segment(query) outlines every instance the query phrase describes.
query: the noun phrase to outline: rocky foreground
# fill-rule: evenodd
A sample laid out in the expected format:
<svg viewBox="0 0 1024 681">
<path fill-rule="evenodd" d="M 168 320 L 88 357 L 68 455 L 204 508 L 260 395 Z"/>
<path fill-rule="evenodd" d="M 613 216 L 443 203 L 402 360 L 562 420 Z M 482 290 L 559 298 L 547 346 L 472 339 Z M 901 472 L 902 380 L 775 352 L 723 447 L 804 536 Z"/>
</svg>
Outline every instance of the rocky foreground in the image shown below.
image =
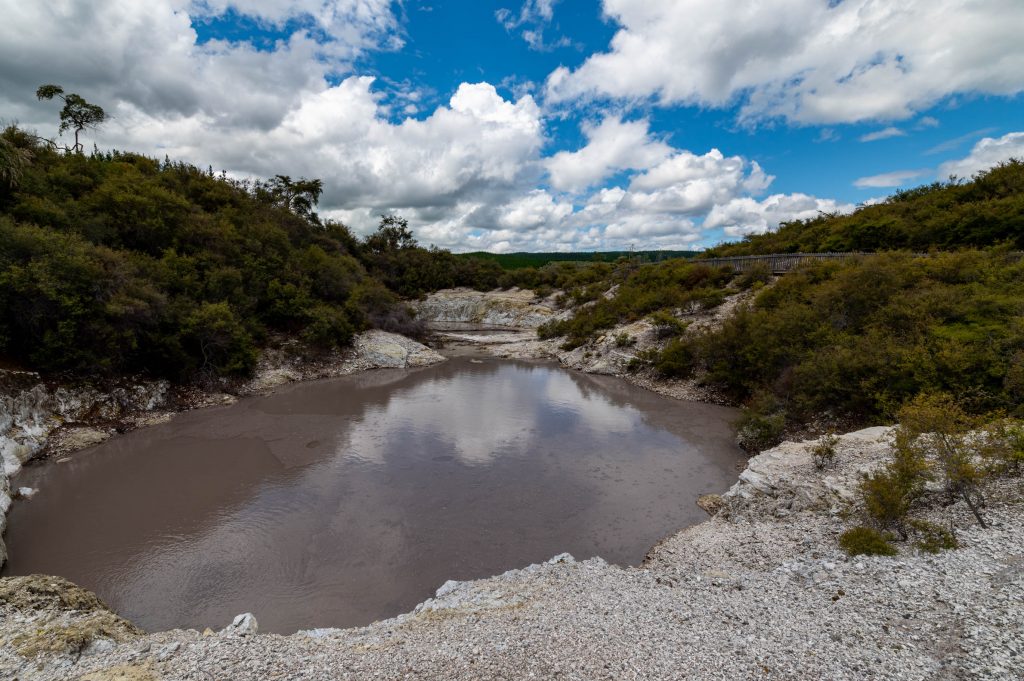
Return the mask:
<svg viewBox="0 0 1024 681">
<path fill-rule="evenodd" d="M 714 503 L 717 515 L 658 544 L 640 568 L 621 568 L 595 558 L 578 562 L 567 556 L 484 580 L 446 584 L 411 613 L 361 629 L 308 631 L 289 636 L 257 634 L 254 622 L 242 616 L 221 632 L 173 631 L 145 635 L 107 611 L 91 595 L 57 578 L 37 577 L 0 579 L 0 677 L 23 679 L 259 679 L 550 679 L 1001 679 L 1024 678 L 1024 514 L 1020 479 L 1001 480 L 989 490 L 988 529 L 980 529 L 962 504 L 932 511 L 932 520 L 954 528 L 961 548 L 932 555 L 904 545 L 898 557 L 847 557 L 837 548 L 837 534 L 857 521 L 859 511 L 853 490 L 861 473 L 879 465 L 888 454 L 888 428 L 873 428 L 841 436 L 834 465 L 822 472 L 813 465 L 809 443 L 785 443 L 754 458 L 733 488 Z"/>
</svg>

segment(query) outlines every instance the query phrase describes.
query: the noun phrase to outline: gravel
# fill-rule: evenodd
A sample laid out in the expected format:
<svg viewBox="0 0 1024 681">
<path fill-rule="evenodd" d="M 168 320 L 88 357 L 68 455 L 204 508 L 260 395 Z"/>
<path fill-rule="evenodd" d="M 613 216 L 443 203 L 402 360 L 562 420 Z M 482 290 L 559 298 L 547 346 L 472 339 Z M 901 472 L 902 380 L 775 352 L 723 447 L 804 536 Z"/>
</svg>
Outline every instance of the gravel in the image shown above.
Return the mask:
<svg viewBox="0 0 1024 681">
<path fill-rule="evenodd" d="M 112 670 L 92 678 L 175 679 L 681 679 L 1024 679 L 1024 513 L 1020 478 L 992 483 L 986 515 L 992 527 L 981 530 L 961 503 L 930 511 L 933 520 L 953 524 L 961 548 L 933 555 L 902 545 L 899 557 L 847 557 L 837 547 L 838 534 L 856 522 L 857 507 L 838 503 L 856 473 L 886 454 L 883 428 L 843 436 L 834 468 L 822 473 L 813 468 L 807 444 L 788 443 L 753 460 L 753 474 L 730 490 L 718 515 L 659 543 L 640 567 L 622 568 L 594 558 L 577 562 L 568 556 L 475 582 L 449 582 L 414 612 L 361 629 L 308 631 L 289 636 L 182 631 L 164 632 L 98 646 L 91 643 L 78 655 L 51 655 L 28 660 L 17 655 L 9 643 L 17 633 L 36 629 L 48 618 L 67 618 L 69 613 L 20 609 L 0 600 L 0 678 L 65 679 Z"/>
</svg>

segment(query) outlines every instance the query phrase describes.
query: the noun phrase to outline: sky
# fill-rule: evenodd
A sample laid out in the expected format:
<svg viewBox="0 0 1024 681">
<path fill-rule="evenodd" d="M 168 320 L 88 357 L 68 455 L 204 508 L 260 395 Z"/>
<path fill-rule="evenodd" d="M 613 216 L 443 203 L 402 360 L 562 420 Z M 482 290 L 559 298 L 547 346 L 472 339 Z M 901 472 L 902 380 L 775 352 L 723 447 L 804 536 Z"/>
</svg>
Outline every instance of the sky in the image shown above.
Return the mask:
<svg viewBox="0 0 1024 681">
<path fill-rule="evenodd" d="M 698 249 L 777 228 L 780 222 L 853 209 L 904 189 L 955 176 L 965 178 L 1011 157 L 1024 158 L 1024 2 L 1018 0 L 296 0 L 0 0 L 0 120 L 56 136 L 58 103 L 34 98 L 38 85 L 54 82 L 105 108 L 112 118 L 85 143 L 187 161 L 238 177 L 317 177 L 325 183 L 318 212 L 366 235 L 386 212 L 407 217 L 419 241 L 458 251 L 578 251 L 636 249 Z"/>
</svg>

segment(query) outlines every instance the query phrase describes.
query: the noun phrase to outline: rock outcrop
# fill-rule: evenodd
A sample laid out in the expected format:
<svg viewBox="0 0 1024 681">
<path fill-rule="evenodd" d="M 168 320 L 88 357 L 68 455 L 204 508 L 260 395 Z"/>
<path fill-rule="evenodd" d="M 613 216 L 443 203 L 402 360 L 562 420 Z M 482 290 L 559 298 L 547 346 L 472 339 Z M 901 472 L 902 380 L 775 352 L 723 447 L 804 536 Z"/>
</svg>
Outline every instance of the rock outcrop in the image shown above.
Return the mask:
<svg viewBox="0 0 1024 681">
<path fill-rule="evenodd" d="M 553 300 L 554 296 L 539 300 L 532 291 L 513 288 L 506 291 L 499 290 L 487 292 L 481 292 L 466 288 L 457 288 L 439 291 L 430 295 L 422 301 L 413 303 L 418 318 L 434 325 L 451 323 L 527 329 L 535 329 L 546 322 L 566 316 L 568 312 L 557 310 Z"/>
</svg>

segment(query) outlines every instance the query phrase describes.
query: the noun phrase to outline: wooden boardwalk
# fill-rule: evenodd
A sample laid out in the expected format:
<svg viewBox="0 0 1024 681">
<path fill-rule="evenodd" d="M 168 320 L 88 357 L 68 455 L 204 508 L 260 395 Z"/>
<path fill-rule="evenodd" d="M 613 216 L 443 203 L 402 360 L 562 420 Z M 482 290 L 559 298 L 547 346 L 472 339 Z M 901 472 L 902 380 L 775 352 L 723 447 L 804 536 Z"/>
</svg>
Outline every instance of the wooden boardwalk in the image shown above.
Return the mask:
<svg viewBox="0 0 1024 681">
<path fill-rule="evenodd" d="M 840 260 L 861 257 L 868 254 L 857 252 L 846 252 L 844 253 L 794 253 L 728 257 L 701 259 L 693 259 L 693 264 L 704 264 L 714 267 L 729 266 L 738 271 L 746 271 L 759 264 L 766 265 L 772 274 L 782 274 L 790 271 L 805 261 Z"/>
</svg>

